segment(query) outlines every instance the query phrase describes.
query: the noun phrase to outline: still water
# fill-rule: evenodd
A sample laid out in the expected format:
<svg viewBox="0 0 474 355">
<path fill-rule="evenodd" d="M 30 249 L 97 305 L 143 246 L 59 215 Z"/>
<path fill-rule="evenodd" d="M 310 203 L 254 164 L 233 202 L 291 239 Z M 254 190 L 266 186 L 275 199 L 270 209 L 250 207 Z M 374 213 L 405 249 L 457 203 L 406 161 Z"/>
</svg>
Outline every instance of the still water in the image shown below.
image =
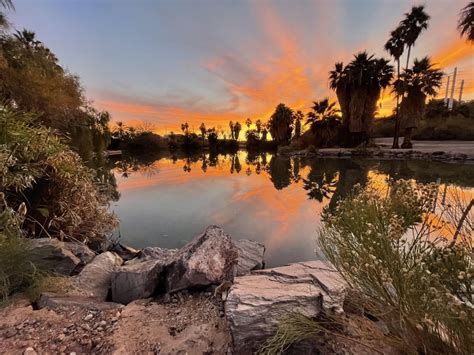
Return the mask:
<svg viewBox="0 0 474 355">
<path fill-rule="evenodd" d="M 386 161 L 343 159 L 312 159 L 276 157 L 269 154 L 259 155 L 250 155 L 244 151 L 232 156 L 202 154 L 194 157 L 156 157 L 145 160 L 125 159 L 112 162 L 119 195 L 111 207 L 119 217 L 121 242 L 135 247 L 156 246 L 168 248 L 179 248 L 200 233 L 210 224 L 219 224 L 235 239 L 248 238 L 266 245 L 266 265 L 270 267 L 298 261 L 313 260 L 319 257 L 316 253 L 316 241 L 322 209 L 335 203 L 338 199 L 347 195 L 355 184 L 372 184 L 383 187 L 388 178 L 411 178 L 424 183 L 439 181 L 450 186 L 459 186 L 471 195 L 474 190 L 474 166 L 422 161 Z"/>
</svg>

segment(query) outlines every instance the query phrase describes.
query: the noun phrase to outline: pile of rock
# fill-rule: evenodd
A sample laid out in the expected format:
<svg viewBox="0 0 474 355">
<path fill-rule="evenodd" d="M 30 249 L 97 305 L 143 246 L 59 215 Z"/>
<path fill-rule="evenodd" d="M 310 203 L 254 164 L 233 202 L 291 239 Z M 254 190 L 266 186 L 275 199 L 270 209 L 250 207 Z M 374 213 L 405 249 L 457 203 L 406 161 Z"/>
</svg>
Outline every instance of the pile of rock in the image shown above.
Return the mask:
<svg viewBox="0 0 474 355">
<path fill-rule="evenodd" d="M 68 295 L 93 298 L 99 301 L 109 300 L 119 303 L 126 304 L 134 300 L 146 298 L 158 293 L 173 293 L 184 289 L 201 288 L 211 285 L 218 285 L 225 281 L 231 282 L 236 275 L 244 275 L 253 270 L 263 268 L 264 246 L 254 241 L 246 240 L 233 241 L 220 226 L 210 225 L 205 232 L 178 250 L 149 247 L 135 253 L 127 248 L 128 255 L 135 255 L 125 261 L 114 251 L 108 251 L 96 256 L 86 245 L 45 238 L 34 240 L 32 249 L 36 262 L 46 269 L 60 274 L 71 275 L 80 271 L 73 279 L 73 288 Z"/>
<path fill-rule="evenodd" d="M 200 235 L 180 249 L 166 249 L 152 247 L 137 251 L 124 247 L 105 252 L 96 256 L 84 246 L 55 240 L 35 240 L 38 259 L 56 271 L 65 274 L 79 273 L 73 277 L 73 288 L 66 296 L 42 295 L 37 304 L 40 308 L 70 307 L 79 304 L 93 306 L 96 301 L 104 307 L 115 307 L 155 295 L 160 296 L 156 308 L 162 307 L 161 314 L 170 314 L 174 317 L 181 311 L 168 305 L 176 296 L 194 290 L 203 290 L 202 297 L 217 300 L 212 296 L 222 292 L 225 303 L 221 311 L 214 307 L 217 318 L 205 324 L 220 324 L 219 318 L 226 321 L 236 353 L 252 353 L 270 336 L 274 333 L 280 320 L 292 312 L 299 312 L 311 317 L 317 317 L 320 312 L 341 312 L 347 286 L 335 270 L 320 261 L 298 263 L 276 268 L 263 270 L 265 246 L 250 240 L 233 241 L 220 226 L 211 225 Z M 188 297 L 180 305 L 202 304 Z"/>
</svg>

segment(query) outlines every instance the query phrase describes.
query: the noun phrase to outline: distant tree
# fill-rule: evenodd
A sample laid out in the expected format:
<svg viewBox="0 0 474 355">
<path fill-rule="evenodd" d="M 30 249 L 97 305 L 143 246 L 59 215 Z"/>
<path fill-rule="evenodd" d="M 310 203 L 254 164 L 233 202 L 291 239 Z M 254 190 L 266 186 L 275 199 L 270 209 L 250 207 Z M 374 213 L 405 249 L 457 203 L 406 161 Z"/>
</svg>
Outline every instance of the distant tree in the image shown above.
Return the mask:
<svg viewBox="0 0 474 355">
<path fill-rule="evenodd" d="M 252 125 L 252 120 L 249 118 L 247 118 L 245 122 L 246 126 L 247 126 L 247 130 L 249 130 L 251 125 Z"/>
<path fill-rule="evenodd" d="M 471 42 L 474 42 L 474 2 L 471 2 L 462 9 L 459 16 L 458 25 L 458 30 L 462 36 L 460 37 L 466 36 L 466 39 Z"/>
<path fill-rule="evenodd" d="M 216 146 L 218 142 L 218 133 L 216 129 L 217 128 L 212 127 L 207 130 L 207 134 L 210 147 L 211 146 Z"/>
<path fill-rule="evenodd" d="M 233 121 L 229 121 L 229 126 L 231 139 L 234 139 L 234 125 Z"/>
<path fill-rule="evenodd" d="M 427 96 L 435 96 L 441 84 L 443 72 L 435 68 L 427 56 L 420 60 L 415 59 L 414 64 L 412 69 L 405 70 L 401 77 L 404 85 L 395 85 L 395 90 L 399 90 L 398 94 L 403 96 L 401 107 L 401 116 L 402 120 L 401 125 L 405 132 L 402 148 L 412 148 L 411 139 L 414 129 L 418 127 L 420 120 L 424 113 Z"/>
<path fill-rule="evenodd" d="M 268 132 L 268 125 L 267 123 L 263 125 L 261 136 L 262 141 L 266 141 L 267 140 Z"/>
<path fill-rule="evenodd" d="M 201 124 L 199 128 L 200 132 L 201 132 L 201 136 L 202 140 L 204 140 L 206 135 L 206 127 L 204 123 L 201 123 Z"/>
<path fill-rule="evenodd" d="M 300 137 L 301 133 L 301 121 L 303 120 L 304 116 L 304 115 L 302 111 L 298 110 L 295 114 L 294 120 L 295 119 L 294 123 L 295 127 L 295 132 L 294 137 L 296 138 Z"/>
<path fill-rule="evenodd" d="M 260 119 L 258 119 L 255 123 L 256 127 L 256 131 L 258 135 L 259 138 L 260 136 L 260 134 L 262 130 L 262 123 Z"/>
<path fill-rule="evenodd" d="M 126 134 L 126 127 L 122 121 L 117 121 L 116 124 L 116 126 L 113 132 L 117 139 L 121 140 L 124 139 L 124 138 Z"/>
<path fill-rule="evenodd" d="M 186 136 L 189 135 L 189 124 L 186 122 L 181 124 L 181 129 Z"/>
<path fill-rule="evenodd" d="M 234 139 L 237 140 L 239 139 L 239 136 L 242 128 L 240 123 L 237 121 L 234 125 Z"/>
<path fill-rule="evenodd" d="M 276 108 L 269 121 L 270 132 L 273 138 L 278 145 L 288 145 L 291 138 L 292 130 L 292 126 L 294 119 L 293 111 L 283 103 L 280 103 Z"/>
</svg>

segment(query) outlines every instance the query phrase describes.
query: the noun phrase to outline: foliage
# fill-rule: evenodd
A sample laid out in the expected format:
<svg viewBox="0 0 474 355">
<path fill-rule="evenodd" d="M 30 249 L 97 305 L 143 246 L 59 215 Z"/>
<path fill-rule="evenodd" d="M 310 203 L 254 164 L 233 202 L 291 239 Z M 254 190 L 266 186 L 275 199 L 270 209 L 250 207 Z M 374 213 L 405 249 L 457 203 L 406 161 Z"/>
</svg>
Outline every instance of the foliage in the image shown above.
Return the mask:
<svg viewBox="0 0 474 355">
<path fill-rule="evenodd" d="M 462 9 L 460 13 L 458 24 L 458 29 L 461 35 L 461 36 L 465 36 L 468 41 L 474 42 L 474 2 L 472 1 Z"/>
<path fill-rule="evenodd" d="M 116 226 L 116 219 L 107 211 L 107 198 L 98 193 L 94 180 L 94 172 L 84 166 L 80 157 L 65 146 L 51 129 L 36 124 L 36 116 L 17 112 L 4 107 L 0 114 L 0 162 L 2 169 L 0 176 L 1 188 L 13 207 L 26 203 L 28 207 L 26 218 L 29 230 L 34 236 L 47 235 L 62 239 L 67 238 L 89 242 L 99 242 Z"/>
<path fill-rule="evenodd" d="M 291 138 L 292 132 L 292 127 L 294 119 L 294 115 L 292 110 L 284 104 L 280 103 L 276 108 L 269 121 L 269 130 L 273 138 L 277 144 L 282 145 L 288 145 Z"/>
<path fill-rule="evenodd" d="M 421 351 L 425 353 L 452 353 L 471 354 L 474 348 L 473 330 L 474 322 L 474 294 L 472 288 L 474 271 L 472 238 L 474 210 L 466 210 L 466 202 L 453 192 L 451 201 L 435 210 L 437 186 L 416 184 L 409 181 L 399 181 L 390 185 L 389 191 L 381 191 L 369 187 L 365 189 L 358 187 L 347 199 L 340 201 L 332 211 L 326 208 L 322 215 L 324 226 L 319 235 L 319 243 L 324 254 L 343 276 L 351 288 L 360 293 L 369 312 L 386 323 L 391 333 L 401 339 L 405 347 L 404 352 L 414 353 Z M 460 215 L 464 211 L 468 211 L 465 223 L 459 228 Z M 455 230 L 460 230 L 456 241 L 447 242 L 445 238 L 453 237 Z"/>
</svg>

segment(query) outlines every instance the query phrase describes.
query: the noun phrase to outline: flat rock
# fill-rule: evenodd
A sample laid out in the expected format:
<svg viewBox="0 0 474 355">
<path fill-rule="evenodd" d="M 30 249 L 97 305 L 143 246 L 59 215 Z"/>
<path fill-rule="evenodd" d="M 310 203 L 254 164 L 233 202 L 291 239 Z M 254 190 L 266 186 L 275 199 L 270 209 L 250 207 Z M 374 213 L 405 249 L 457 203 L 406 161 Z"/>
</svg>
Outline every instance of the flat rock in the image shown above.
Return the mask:
<svg viewBox="0 0 474 355">
<path fill-rule="evenodd" d="M 107 298 L 107 295 L 111 286 L 111 278 L 114 271 L 123 264 L 123 260 L 118 255 L 112 252 L 105 252 L 100 254 L 93 259 L 91 263 L 87 264 L 81 272 L 74 278 L 74 287 L 83 295 L 103 301 Z"/>
<path fill-rule="evenodd" d="M 253 270 L 262 269 L 264 266 L 264 257 L 265 247 L 264 245 L 254 241 L 245 239 L 241 239 L 233 242 L 236 247 L 238 252 L 237 271 L 237 276 L 241 276 L 245 275 L 249 273 Z"/>
<path fill-rule="evenodd" d="M 75 255 L 71 250 L 67 248 L 66 244 L 56 239 L 45 238 L 31 239 L 31 261 L 46 271 L 66 275 L 70 275 L 76 268 L 81 263 L 81 259 Z"/>
<path fill-rule="evenodd" d="M 153 249 L 153 252 L 148 251 L 145 256 L 142 250 L 139 257 L 128 262 L 113 273 L 111 281 L 112 293 L 112 301 L 127 304 L 133 300 L 150 297 L 163 281 L 163 273 L 164 267 L 170 263 L 170 259 L 176 252 L 176 250 L 156 248 L 144 248 L 147 249 Z"/>
<path fill-rule="evenodd" d="M 122 306 L 118 303 L 106 302 L 97 302 L 97 300 L 88 297 L 78 296 L 65 296 L 48 293 L 42 293 L 37 301 L 35 305 L 40 309 L 45 308 L 52 309 L 79 308 L 99 310 L 99 311 L 113 309 L 118 309 Z"/>
<path fill-rule="evenodd" d="M 167 292 L 175 292 L 186 288 L 201 287 L 220 283 L 226 280 L 232 280 L 237 263 L 238 254 L 237 249 L 232 242 L 230 236 L 226 234 L 220 226 L 210 225 L 203 234 L 199 236 L 179 250 L 175 255 L 172 262 L 165 269 L 165 283 Z"/>
<path fill-rule="evenodd" d="M 280 320 L 292 312 L 298 312 L 310 317 L 316 317 L 321 311 L 341 313 L 347 285 L 336 271 L 321 261 L 313 261 L 292 264 L 286 266 L 252 272 L 252 274 L 235 278 L 234 283 L 229 292 L 225 306 L 225 313 L 233 339 L 236 353 L 241 354 L 252 354 L 269 337 L 273 335 Z"/>
</svg>

